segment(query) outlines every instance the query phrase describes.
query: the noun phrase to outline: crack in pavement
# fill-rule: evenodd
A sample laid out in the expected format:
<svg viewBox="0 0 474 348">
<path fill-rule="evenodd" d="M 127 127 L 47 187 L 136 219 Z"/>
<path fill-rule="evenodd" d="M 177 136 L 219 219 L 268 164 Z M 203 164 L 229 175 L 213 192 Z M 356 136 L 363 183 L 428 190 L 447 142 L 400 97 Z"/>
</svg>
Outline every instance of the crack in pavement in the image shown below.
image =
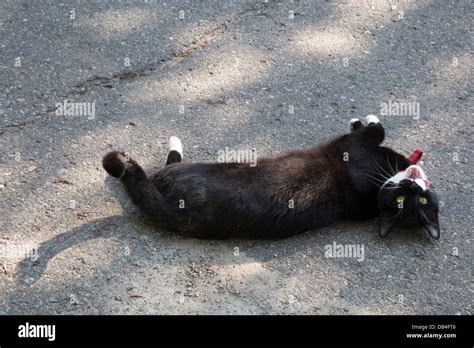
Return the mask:
<svg viewBox="0 0 474 348">
<path fill-rule="evenodd" d="M 60 107 L 50 107 L 45 111 L 40 113 L 38 117 L 18 123 L 14 123 L 5 125 L 0 128 L 0 135 L 4 134 L 8 128 L 15 128 L 22 129 L 28 125 L 33 123 L 41 119 L 45 116 L 57 110 Z"/>
<path fill-rule="evenodd" d="M 66 100 L 74 98 L 72 97 L 82 96 L 88 93 L 92 89 L 98 86 L 109 88 L 113 88 L 113 86 L 123 81 L 127 81 L 135 79 L 139 77 L 148 76 L 160 69 L 174 66 L 180 63 L 190 56 L 194 51 L 203 49 L 213 42 L 226 32 L 231 25 L 238 22 L 248 15 L 262 15 L 262 9 L 267 7 L 265 3 L 263 7 L 253 8 L 242 11 L 235 16 L 219 24 L 212 30 L 197 38 L 187 47 L 186 47 L 178 53 L 173 54 L 166 58 L 161 59 L 157 62 L 136 70 L 117 73 L 110 77 L 98 76 L 89 79 L 72 87 L 72 90 L 67 93 L 62 97 Z M 0 135 L 4 134 L 8 128 L 15 128 L 22 129 L 28 125 L 40 120 L 45 116 L 55 111 L 58 107 L 49 107 L 47 111 L 42 113 L 36 118 L 16 124 L 11 124 L 0 127 Z"/>
<path fill-rule="evenodd" d="M 97 86 L 112 88 L 114 84 L 144 76 L 150 75 L 160 68 L 169 67 L 180 63 L 190 56 L 194 51 L 203 49 L 217 39 L 226 32 L 230 25 L 239 21 L 245 16 L 251 14 L 260 14 L 261 8 L 252 8 L 241 12 L 234 17 L 221 23 L 211 31 L 194 40 L 192 44 L 182 50 L 178 53 L 162 59 L 157 62 L 133 71 L 128 71 L 116 74 L 111 77 L 95 77 L 87 80 L 73 87 L 73 91 L 68 94 L 68 96 L 75 95 L 84 95 L 91 89 Z"/>
</svg>

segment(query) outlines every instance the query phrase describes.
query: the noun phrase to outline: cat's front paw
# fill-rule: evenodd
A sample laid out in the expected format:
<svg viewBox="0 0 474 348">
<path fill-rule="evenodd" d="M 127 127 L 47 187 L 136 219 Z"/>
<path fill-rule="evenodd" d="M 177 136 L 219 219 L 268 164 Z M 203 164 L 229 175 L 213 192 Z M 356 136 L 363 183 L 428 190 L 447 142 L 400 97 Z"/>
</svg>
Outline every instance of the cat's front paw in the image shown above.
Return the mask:
<svg viewBox="0 0 474 348">
<path fill-rule="evenodd" d="M 377 116 L 373 115 L 369 115 L 365 117 L 365 125 L 368 126 L 369 126 L 381 123 Z"/>
<path fill-rule="evenodd" d="M 358 129 L 362 127 L 363 125 L 359 118 L 353 118 L 352 120 L 351 118 L 349 125 L 350 123 L 350 130 L 353 131 Z"/>
<path fill-rule="evenodd" d="M 107 154 L 103 157 L 102 164 L 104 169 L 112 176 L 116 178 L 121 178 L 125 174 L 127 167 L 127 163 L 129 162 L 129 158 L 124 152 L 112 151 Z"/>
</svg>

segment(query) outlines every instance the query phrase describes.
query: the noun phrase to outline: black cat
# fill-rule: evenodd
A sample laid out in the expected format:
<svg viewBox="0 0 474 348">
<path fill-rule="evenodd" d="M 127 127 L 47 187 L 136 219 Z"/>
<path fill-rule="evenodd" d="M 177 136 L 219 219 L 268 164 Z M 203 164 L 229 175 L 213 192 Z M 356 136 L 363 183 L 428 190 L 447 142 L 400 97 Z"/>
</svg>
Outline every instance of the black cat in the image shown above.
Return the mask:
<svg viewBox="0 0 474 348">
<path fill-rule="evenodd" d="M 109 174 L 121 180 L 135 205 L 142 211 L 156 220 L 159 226 L 190 236 L 201 238 L 277 238 L 290 236 L 330 224 L 343 219 L 361 220 L 380 217 L 380 236 L 385 237 L 395 225 L 406 227 L 423 226 L 435 240 L 439 238 L 438 201 L 421 168 L 408 159 L 388 148 L 380 146 L 385 136 L 384 128 L 375 116 L 370 115 L 362 122 L 357 119 L 351 120 L 351 132 L 310 149 L 291 151 L 275 157 L 258 159 L 258 165 L 254 166 L 244 163 L 182 163 L 182 145 L 178 138 L 172 136 L 166 167 L 149 178 L 135 161 L 123 153 L 110 151 L 103 159 L 103 166 Z"/>
</svg>

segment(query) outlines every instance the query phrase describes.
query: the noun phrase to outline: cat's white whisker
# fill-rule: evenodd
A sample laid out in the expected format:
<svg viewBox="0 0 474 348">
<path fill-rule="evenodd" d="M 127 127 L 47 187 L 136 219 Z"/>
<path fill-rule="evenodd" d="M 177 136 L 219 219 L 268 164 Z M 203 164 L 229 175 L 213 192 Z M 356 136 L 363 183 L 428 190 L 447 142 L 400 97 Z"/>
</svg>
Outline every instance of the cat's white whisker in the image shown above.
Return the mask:
<svg viewBox="0 0 474 348">
<path fill-rule="evenodd" d="M 381 173 L 379 172 L 381 171 L 378 171 L 368 170 L 368 171 L 377 175 L 379 175 L 385 180 L 390 178 L 385 176 Z"/>
<path fill-rule="evenodd" d="M 396 174 L 396 172 L 392 167 L 388 158 L 388 154 L 386 157 L 386 162 L 388 165 L 392 173 L 392 176 Z"/>
<path fill-rule="evenodd" d="M 374 156 L 373 159 L 377 167 L 381 169 L 387 176 L 388 174 L 388 178 L 392 177 L 392 175 L 385 170 L 384 170 L 382 166 L 378 164 L 379 163 L 375 160 Z M 380 174 L 382 174 L 381 172 Z"/>
<path fill-rule="evenodd" d="M 364 173 L 362 174 L 366 176 L 367 176 L 367 177 L 377 181 L 381 183 L 378 183 L 371 181 L 373 184 L 379 187 L 382 187 L 382 184 L 385 182 L 382 180 L 377 178 Z"/>
</svg>

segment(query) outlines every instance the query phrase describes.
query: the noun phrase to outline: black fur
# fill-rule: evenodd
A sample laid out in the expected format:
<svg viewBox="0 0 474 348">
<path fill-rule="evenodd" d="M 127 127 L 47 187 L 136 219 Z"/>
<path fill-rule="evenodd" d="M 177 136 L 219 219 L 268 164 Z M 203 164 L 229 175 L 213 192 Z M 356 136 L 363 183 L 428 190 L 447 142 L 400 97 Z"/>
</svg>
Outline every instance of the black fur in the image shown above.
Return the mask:
<svg viewBox="0 0 474 348">
<path fill-rule="evenodd" d="M 344 219 L 367 219 L 376 217 L 379 213 L 377 196 L 386 172 L 406 169 L 409 164 L 405 157 L 388 148 L 379 146 L 385 135 L 383 126 L 378 123 L 365 126 L 357 124 L 350 133 L 309 149 L 291 151 L 272 158 L 258 158 L 258 166 L 252 167 L 245 163 L 180 163 L 181 157 L 173 154 L 167 158 L 170 164 L 149 178 L 136 162 L 117 152 L 108 153 L 103 160 L 104 169 L 115 177 L 120 177 L 133 201 L 142 211 L 156 220 L 158 225 L 170 230 L 198 238 L 279 238 L 294 235 Z"/>
<path fill-rule="evenodd" d="M 170 150 L 172 151 L 169 151 L 167 159 L 166 164 L 167 165 L 175 163 L 177 163 L 181 162 L 182 158 L 180 153 L 179 152 L 175 150 Z"/>
</svg>

